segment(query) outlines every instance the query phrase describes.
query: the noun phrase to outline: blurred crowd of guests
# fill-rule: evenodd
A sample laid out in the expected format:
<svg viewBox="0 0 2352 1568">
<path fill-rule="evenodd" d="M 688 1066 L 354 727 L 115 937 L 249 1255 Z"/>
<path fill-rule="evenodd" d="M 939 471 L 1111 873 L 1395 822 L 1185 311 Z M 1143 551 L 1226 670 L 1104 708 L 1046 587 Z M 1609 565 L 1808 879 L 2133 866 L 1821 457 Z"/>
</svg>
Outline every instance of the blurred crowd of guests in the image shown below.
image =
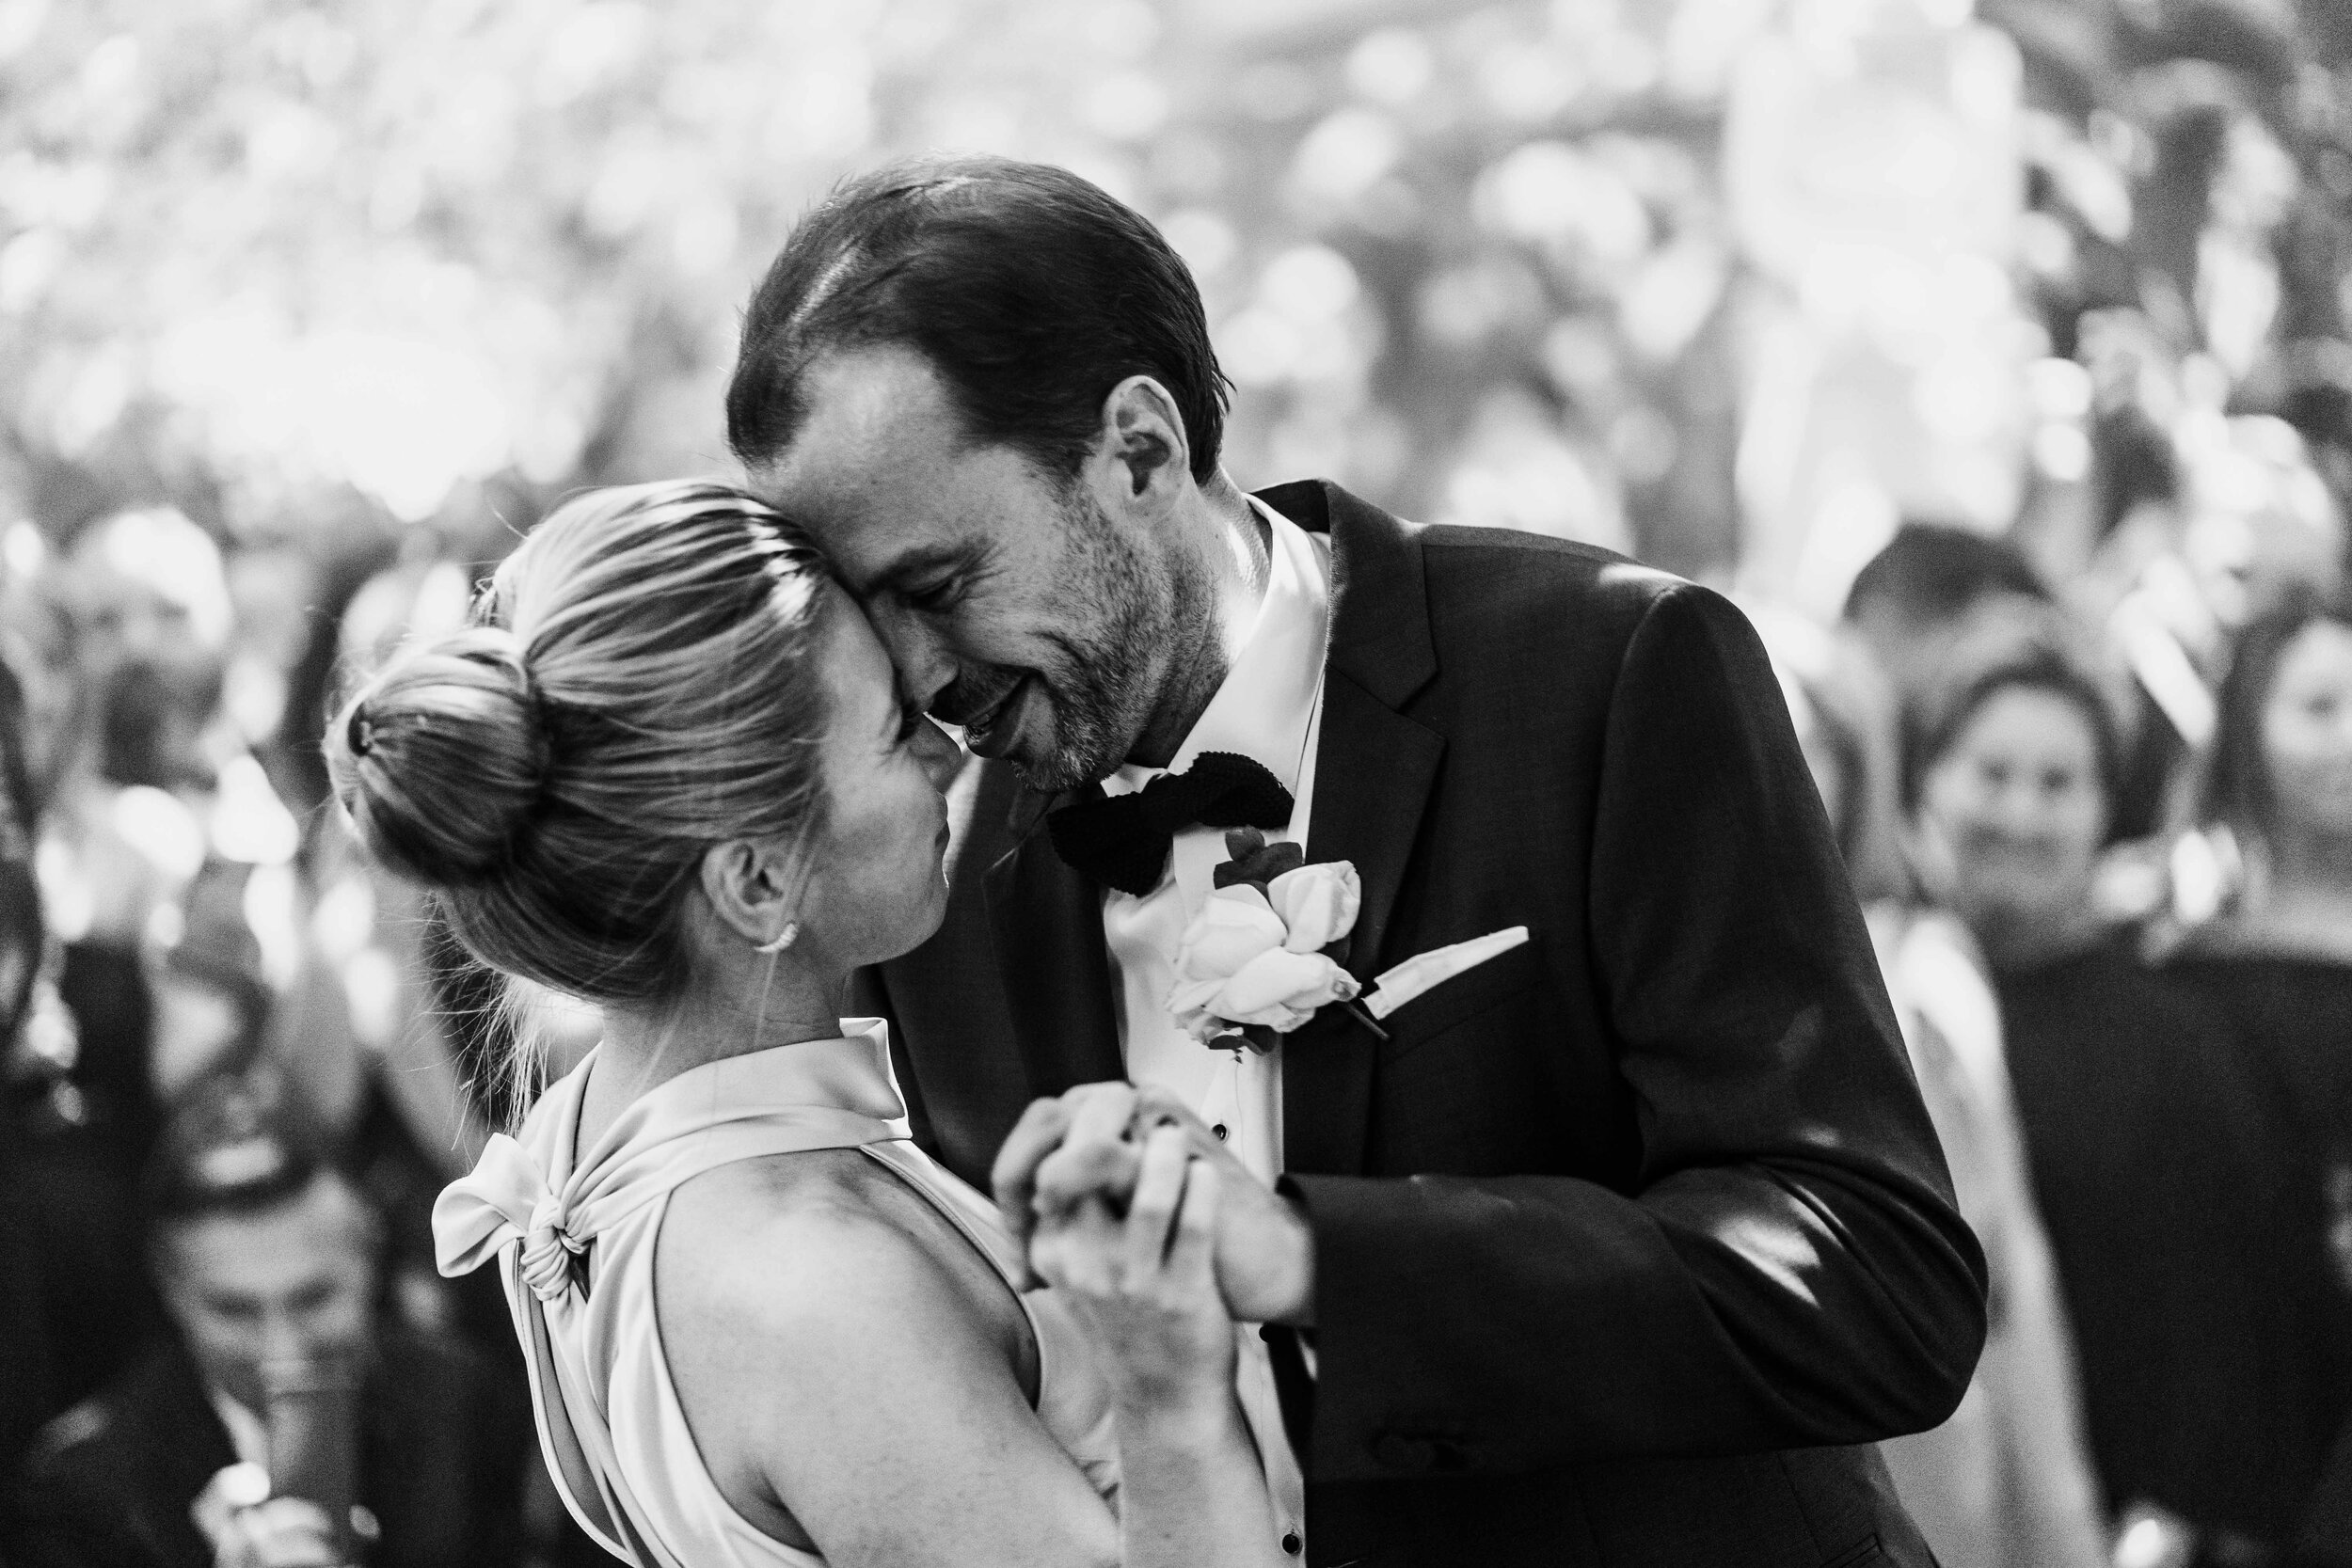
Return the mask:
<svg viewBox="0 0 2352 1568">
<path fill-rule="evenodd" d="M 60 71 L 44 136 L 67 137 L 123 187 L 168 194 L 184 244 L 156 248 L 148 198 L 92 202 L 98 238 L 10 183 L 8 495 L 44 520 L 0 531 L 0 1563 L 562 1562 L 581 1552 L 536 1466 L 504 1303 L 485 1277 L 443 1282 L 432 1268 L 428 1205 L 528 1089 L 483 1065 L 506 1061 L 511 1007 L 562 1066 L 594 1021 L 508 997 L 437 945 L 413 896 L 353 860 L 314 746 L 329 683 L 460 615 L 494 546 L 433 535 L 467 508 L 527 518 L 563 488 L 703 451 L 736 297 L 712 280 L 751 263 L 817 178 L 904 145 L 988 143 L 1073 163 L 1132 195 L 1197 272 L 1239 390 L 1232 454 L 1246 481 L 1324 473 L 1432 517 L 1575 532 L 1712 581 L 1753 563 L 1741 470 L 1775 468 L 1764 329 L 1804 293 L 1755 256 L 1721 174 L 1741 55 L 1776 8 L 1712 1 L 1382 8 L 1384 25 L 1163 28 L 1147 5 L 972 6 L 865 60 L 849 41 L 755 47 L 732 10 L 674 7 L 650 48 L 614 19 L 651 9 L 589 5 L 550 48 L 547 19 L 491 8 L 398 24 L 354 47 L 314 7 L 220 21 L 217 39 L 151 39 L 145 70 Z M 1835 626 L 1755 604 L 1881 948 L 1889 988 L 1964 1204 L 1994 1264 L 1994 1336 L 1975 1389 L 1940 1432 L 1889 1446 L 1888 1462 L 1948 1567 L 2352 1562 L 2352 610 L 2346 610 L 2344 501 L 2352 496 L 2352 8 L 2342 0 L 2004 0 L 1787 8 L 1800 13 L 1917 13 L 1892 54 L 1976 18 L 2015 46 L 2022 192 L 1995 272 L 2029 340 L 2019 515 L 2001 535 L 1923 517 L 1867 563 Z M 541 366 L 512 422 L 580 427 L 475 453 L 472 386 L 429 356 L 416 401 L 482 467 L 440 502 L 383 482 L 411 456 L 401 402 L 361 399 L 327 445 L 380 458 L 327 492 L 257 482 L 244 445 L 223 455 L 189 437 L 281 418 L 283 404 L 381 386 L 415 356 L 323 355 L 335 375 L 291 391 L 240 327 L 167 360 L 247 372 L 271 419 L 206 422 L 104 388 L 126 361 L 100 349 L 137 306 L 187 309 L 185 294 L 147 270 L 214 245 L 222 276 L 291 318 L 318 296 L 357 301 L 352 320 L 421 297 L 469 348 Z M 278 160 L 267 200 L 242 150 L 212 182 L 144 150 L 245 149 L 245 118 L 283 97 L 266 142 L 330 125 L 373 89 L 414 131 Z M 336 1510 L 225 1508 L 261 1472 L 349 1458 Z M 45 47 L 79 60 L 130 11 L 56 8 Z M 1906 136 L 1837 135 L 1822 185 L 1851 183 Z M 1953 303 L 1927 295 L 1880 324 L 1899 348 Z M 691 105 L 691 130 L 649 139 L 644 106 Z M 297 285 L 255 260 L 324 243 Z M 1872 90 L 1904 128 L 1918 106 L 1892 78 Z M 502 89 L 541 67 L 580 80 L 534 93 Z"/>
<path fill-rule="evenodd" d="M 335 590 L 291 554 L 224 554 L 199 526 L 167 508 L 120 514 L 87 531 L 61 555 L 22 525 L 0 545 L 0 1561 L 16 1568 L 371 1563 L 497 1567 L 596 1560 L 565 1521 L 534 1457 L 524 1373 L 496 1284 L 442 1281 L 432 1264 L 430 1202 L 478 1149 L 481 1111 L 463 1076 L 504 1021 L 488 988 L 436 950 L 414 900 L 350 860 L 316 777 L 315 719 L 332 671 L 373 657 L 413 621 L 440 626 L 463 613 L 469 580 L 457 567 L 395 563 L 323 613 Z"/>
<path fill-rule="evenodd" d="M 2188 490 L 2164 502 L 2171 551 L 2150 554 L 2192 593 L 2200 639 L 2171 638 L 2169 661 L 2150 657 L 2132 595 L 2105 592 L 2097 573 L 2054 586 L 2012 541 L 1935 524 L 1911 523 L 1855 578 L 1838 626 L 1756 610 L 1871 927 L 1920 1085 L 1992 1269 L 1991 1340 L 1969 1396 L 1946 1428 L 1886 1447 L 1899 1485 L 1951 1568 L 2016 1563 L 2332 1563 L 2352 1561 L 2352 600 L 2344 595 L 2342 517 L 2330 501 L 2300 515 L 2218 513 Z M 2217 529 L 2243 546 L 2197 568 L 2196 536 Z M 2295 453 L 2292 435 L 2252 420 L 2245 435 Z M 2192 740 L 2172 717 L 2190 703 L 2208 716 Z"/>
<path fill-rule="evenodd" d="M 1885 1446 L 1898 1484 L 1947 1564 L 2322 1564 L 2352 1561 L 2352 603 L 2345 585 L 2352 459 L 2352 49 L 2344 8 L 2196 1 L 2063 7 L 1998 0 L 1977 12 L 2014 39 L 2025 63 L 2026 212 L 2007 271 L 2034 339 L 2024 498 L 1998 530 L 1919 515 L 1803 615 L 1754 605 L 1866 911 L 1922 1091 L 1991 1267 L 1991 1339 L 1968 1398 L 1944 1429 Z"/>
<path fill-rule="evenodd" d="M 1992 1271 L 1992 1339 L 1968 1399 L 1943 1429 L 1885 1446 L 1889 1467 L 1947 1568 L 2352 1565 L 2352 601 L 2345 585 L 2352 441 L 2352 40 L 2340 1 L 1985 0 L 2023 58 L 2023 207 L 2007 287 L 2029 325 L 2025 498 L 2004 531 L 1919 517 L 1861 566 L 1833 624 L 1753 602 L 1870 923 L 1917 1077 Z M 535 1462 L 507 1310 L 486 1275 L 443 1282 L 431 1265 L 429 1203 L 532 1087 L 496 1071 L 521 1008 L 560 1070 L 595 1023 L 551 998 L 514 1000 L 441 946 L 413 896 L 355 863 L 326 800 L 316 738 L 330 684 L 460 617 L 489 545 L 436 539 L 463 497 L 400 535 L 218 545 L 251 521 L 217 505 L 79 513 L 0 536 L 0 1565 L 589 1562 Z M 1736 483 L 1743 445 L 1770 446 L 1737 395 L 1770 288 L 1742 254 L 1709 169 L 1721 129 L 1632 37 L 1567 37 L 1588 8 L 1528 7 L 1540 49 L 1497 10 L 1448 28 L 1396 25 L 1239 74 L 1251 114 L 1139 132 L 1133 178 L 1201 275 L 1240 392 L 1236 473 L 1258 482 L 1324 470 L 1406 511 L 1582 533 L 1710 580 L 1736 581 L 1754 546 Z M 1631 64 L 1516 99 L 1503 68 L 1586 58 Z M 583 467 L 514 494 L 516 517 L 579 477 Z M 1259 236 L 1299 240 L 1258 266 Z"/>
</svg>

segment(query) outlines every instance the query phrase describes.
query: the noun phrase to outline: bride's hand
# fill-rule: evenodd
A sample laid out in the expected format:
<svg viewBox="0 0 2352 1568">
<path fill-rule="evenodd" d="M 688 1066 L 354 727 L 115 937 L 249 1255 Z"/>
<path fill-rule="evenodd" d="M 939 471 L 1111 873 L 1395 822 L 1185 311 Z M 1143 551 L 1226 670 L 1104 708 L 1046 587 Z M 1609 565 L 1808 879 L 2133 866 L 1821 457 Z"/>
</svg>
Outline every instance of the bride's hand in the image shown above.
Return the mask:
<svg viewBox="0 0 2352 1568">
<path fill-rule="evenodd" d="M 1192 1152 L 1220 1171 L 1220 1203 L 1213 1265 L 1231 1317 L 1243 1322 L 1308 1324 L 1313 1322 L 1314 1242 L 1297 1204 L 1260 1182 L 1200 1117 L 1167 1089 L 1116 1082 L 1079 1085 L 1056 1098 L 1034 1101 L 1005 1142 L 992 1173 L 994 1192 L 1008 1228 L 1024 1243 L 1045 1216 L 1073 1208 L 1088 1196 L 1099 1196 L 1116 1212 L 1122 1210 L 1140 1164 L 1139 1137 L 1145 1126 L 1174 1125 L 1190 1133 Z"/>
<path fill-rule="evenodd" d="M 1220 1176 L 1215 1165 L 1191 1154 L 1186 1132 L 1173 1126 L 1155 1129 L 1144 1144 L 1135 1186 L 1122 1219 L 1098 1193 L 1041 1216 L 1030 1245 L 1033 1266 L 1058 1292 L 1102 1356 L 1114 1399 L 1124 1417 L 1222 1417 L 1232 1394 L 1235 1352 L 1234 1326 L 1222 1303 L 1214 1272 L 1214 1244 Z"/>
</svg>

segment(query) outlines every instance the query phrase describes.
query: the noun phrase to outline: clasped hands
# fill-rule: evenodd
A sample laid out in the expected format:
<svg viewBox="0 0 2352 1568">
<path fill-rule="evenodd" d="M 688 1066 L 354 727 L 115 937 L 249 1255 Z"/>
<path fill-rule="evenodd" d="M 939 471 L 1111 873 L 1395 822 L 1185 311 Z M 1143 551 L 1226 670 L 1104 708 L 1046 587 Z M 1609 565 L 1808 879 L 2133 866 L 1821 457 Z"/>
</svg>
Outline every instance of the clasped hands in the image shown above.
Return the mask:
<svg viewBox="0 0 2352 1568">
<path fill-rule="evenodd" d="M 1175 1267 L 1194 1233 L 1203 1267 L 1231 1321 L 1304 1325 L 1312 1322 L 1313 1252 L 1310 1229 L 1293 1203 L 1259 1181 L 1188 1106 L 1164 1088 L 1118 1083 L 1089 1084 L 1030 1104 L 1003 1147 L 992 1171 L 994 1195 L 1008 1227 L 1027 1250 L 1033 1272 L 1057 1286 L 1073 1276 L 1097 1292 L 1121 1279 L 1139 1289 L 1156 1243 L 1164 1266 Z"/>
</svg>

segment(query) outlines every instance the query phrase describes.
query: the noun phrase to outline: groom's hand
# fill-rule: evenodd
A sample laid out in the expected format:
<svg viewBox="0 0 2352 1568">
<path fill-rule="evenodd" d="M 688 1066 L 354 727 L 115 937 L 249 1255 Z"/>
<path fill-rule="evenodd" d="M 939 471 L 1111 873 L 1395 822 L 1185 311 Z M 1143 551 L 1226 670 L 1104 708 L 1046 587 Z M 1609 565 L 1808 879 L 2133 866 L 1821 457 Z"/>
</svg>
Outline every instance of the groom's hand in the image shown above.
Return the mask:
<svg viewBox="0 0 2352 1568">
<path fill-rule="evenodd" d="M 1058 1098 L 1034 1101 L 1008 1138 L 993 1168 L 993 1187 L 1006 1224 L 1025 1249 L 1040 1216 L 1062 1216 L 1088 1197 L 1100 1197 L 1122 1213 L 1137 1179 L 1144 1139 L 1158 1125 L 1183 1128 L 1196 1153 L 1218 1166 L 1221 1195 L 1216 1212 L 1214 1268 L 1227 1309 L 1236 1321 L 1307 1325 L 1312 1323 L 1313 1251 L 1311 1230 L 1293 1204 L 1261 1183 L 1194 1113 L 1165 1089 L 1117 1083 L 1079 1085 Z"/>
</svg>

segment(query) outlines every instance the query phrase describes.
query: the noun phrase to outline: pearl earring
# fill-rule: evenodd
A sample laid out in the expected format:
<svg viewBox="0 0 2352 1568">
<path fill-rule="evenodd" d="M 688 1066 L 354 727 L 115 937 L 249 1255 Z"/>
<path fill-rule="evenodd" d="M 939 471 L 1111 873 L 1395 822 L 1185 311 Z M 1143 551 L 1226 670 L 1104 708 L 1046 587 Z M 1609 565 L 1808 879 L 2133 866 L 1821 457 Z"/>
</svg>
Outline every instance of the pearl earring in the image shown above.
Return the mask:
<svg viewBox="0 0 2352 1568">
<path fill-rule="evenodd" d="M 755 951 L 764 955 L 778 955 L 793 944 L 800 933 L 798 922 L 787 922 L 774 938 L 766 942 L 755 945 Z"/>
</svg>

